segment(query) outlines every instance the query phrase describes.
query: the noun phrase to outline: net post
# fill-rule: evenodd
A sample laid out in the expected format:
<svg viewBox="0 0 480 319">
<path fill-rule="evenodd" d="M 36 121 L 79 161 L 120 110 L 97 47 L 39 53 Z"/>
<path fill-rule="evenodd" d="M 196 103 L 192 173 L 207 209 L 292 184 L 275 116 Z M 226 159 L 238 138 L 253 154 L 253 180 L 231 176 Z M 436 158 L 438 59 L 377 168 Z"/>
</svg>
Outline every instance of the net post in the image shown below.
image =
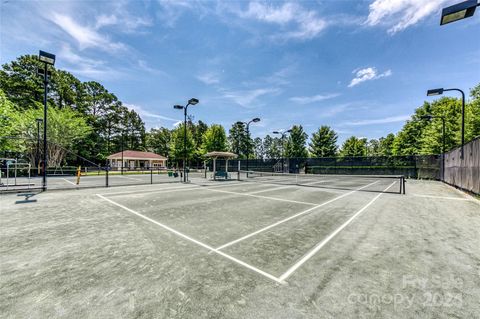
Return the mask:
<svg viewBox="0 0 480 319">
<path fill-rule="evenodd" d="M 150 168 L 150 183 L 153 184 L 153 171 L 151 167 Z"/>
<path fill-rule="evenodd" d="M 405 189 L 405 185 L 406 181 L 405 180 L 405 176 L 402 176 L 403 191 L 403 195 L 404 194 L 406 193 Z"/>
<path fill-rule="evenodd" d="M 107 166 L 105 169 L 106 173 L 105 177 L 106 175 L 105 187 L 109 187 L 109 171 Z"/>
</svg>

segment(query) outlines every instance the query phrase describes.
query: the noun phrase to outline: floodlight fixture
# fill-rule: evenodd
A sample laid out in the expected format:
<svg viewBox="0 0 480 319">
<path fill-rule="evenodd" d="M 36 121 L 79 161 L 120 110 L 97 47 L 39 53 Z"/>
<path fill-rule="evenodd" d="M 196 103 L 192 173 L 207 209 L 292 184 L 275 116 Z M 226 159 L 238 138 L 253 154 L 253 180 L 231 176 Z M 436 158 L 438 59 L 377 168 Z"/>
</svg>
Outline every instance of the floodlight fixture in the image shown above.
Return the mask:
<svg viewBox="0 0 480 319">
<path fill-rule="evenodd" d="M 188 102 L 188 105 L 195 105 L 199 103 L 199 100 L 195 98 L 191 98 Z"/>
<path fill-rule="evenodd" d="M 476 8 L 479 5 L 476 0 L 468 0 L 463 2 L 447 7 L 442 10 L 440 25 L 444 25 L 453 22 L 469 17 L 473 16 Z"/>
<path fill-rule="evenodd" d="M 442 95 L 444 91 L 444 89 L 443 88 L 439 88 L 437 89 L 431 89 L 427 91 L 427 96 L 429 96 Z"/>
<path fill-rule="evenodd" d="M 55 63 L 55 55 L 41 50 L 39 52 L 39 60 L 42 62 L 53 66 Z"/>
</svg>

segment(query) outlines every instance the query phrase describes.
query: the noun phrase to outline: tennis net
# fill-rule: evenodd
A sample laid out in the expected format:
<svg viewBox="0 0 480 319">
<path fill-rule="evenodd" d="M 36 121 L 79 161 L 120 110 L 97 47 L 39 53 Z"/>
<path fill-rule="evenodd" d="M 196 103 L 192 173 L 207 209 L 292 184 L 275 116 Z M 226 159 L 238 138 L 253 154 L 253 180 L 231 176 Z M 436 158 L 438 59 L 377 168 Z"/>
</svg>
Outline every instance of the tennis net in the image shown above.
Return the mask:
<svg viewBox="0 0 480 319">
<path fill-rule="evenodd" d="M 267 184 L 292 185 L 320 188 L 325 188 L 345 190 L 355 190 L 392 193 L 405 194 L 405 177 L 402 175 L 361 175 L 313 174 L 302 174 L 280 173 L 267 172 L 247 171 L 240 170 L 238 173 L 238 181 L 257 182 Z"/>
</svg>

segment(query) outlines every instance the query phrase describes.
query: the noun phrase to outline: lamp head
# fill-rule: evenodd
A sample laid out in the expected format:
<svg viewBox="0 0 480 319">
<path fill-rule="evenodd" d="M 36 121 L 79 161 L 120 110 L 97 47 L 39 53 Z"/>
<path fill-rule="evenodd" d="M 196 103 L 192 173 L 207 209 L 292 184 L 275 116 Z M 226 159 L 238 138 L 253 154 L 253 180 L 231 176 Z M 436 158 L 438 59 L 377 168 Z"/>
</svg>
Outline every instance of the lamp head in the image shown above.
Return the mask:
<svg viewBox="0 0 480 319">
<path fill-rule="evenodd" d="M 443 9 L 441 17 L 440 25 L 444 25 L 453 22 L 469 17 L 473 16 L 476 8 L 478 4 L 477 5 L 477 0 L 468 0 L 463 2 L 453 5 Z"/>
<path fill-rule="evenodd" d="M 291 133 L 292 131 L 292 129 L 290 129 L 285 132 L 287 133 Z"/>
<path fill-rule="evenodd" d="M 184 107 L 185 106 L 179 105 L 174 105 L 174 109 L 183 109 Z"/>
<path fill-rule="evenodd" d="M 188 102 L 188 105 L 195 105 L 199 103 L 199 100 L 195 98 L 191 98 Z"/>
<path fill-rule="evenodd" d="M 443 88 L 439 88 L 437 89 L 431 89 L 427 91 L 427 96 L 432 96 L 439 95 L 443 94 L 444 90 Z"/>
<path fill-rule="evenodd" d="M 420 119 L 425 120 L 430 120 L 434 117 L 432 115 L 428 114 L 426 115 L 424 115 L 420 117 Z"/>
<path fill-rule="evenodd" d="M 55 63 L 55 55 L 41 50 L 39 52 L 39 59 L 40 61 L 53 66 Z"/>
<path fill-rule="evenodd" d="M 36 118 L 36 122 L 40 123 L 44 121 L 43 120 L 42 118 Z"/>
<path fill-rule="evenodd" d="M 260 121 L 260 118 L 255 118 L 251 121 L 255 123 L 256 123 Z"/>
<path fill-rule="evenodd" d="M 274 131 L 271 133 L 276 134 L 282 134 L 278 131 Z"/>
</svg>

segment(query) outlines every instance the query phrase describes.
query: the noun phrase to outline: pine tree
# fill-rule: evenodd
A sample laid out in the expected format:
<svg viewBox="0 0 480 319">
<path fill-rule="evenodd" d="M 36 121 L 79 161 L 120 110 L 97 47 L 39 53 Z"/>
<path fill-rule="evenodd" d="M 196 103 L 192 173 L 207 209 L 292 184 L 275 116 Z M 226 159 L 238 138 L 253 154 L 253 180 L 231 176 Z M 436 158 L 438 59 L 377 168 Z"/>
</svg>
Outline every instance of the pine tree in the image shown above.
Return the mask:
<svg viewBox="0 0 480 319">
<path fill-rule="evenodd" d="M 335 131 L 328 126 L 321 126 L 318 131 L 312 134 L 311 142 L 309 143 L 311 156 L 314 157 L 331 157 L 335 156 L 337 151 L 337 147 L 336 143 L 337 143 L 338 136 Z"/>
<path fill-rule="evenodd" d="M 288 158 L 303 158 L 308 157 L 308 152 L 306 147 L 306 143 L 308 136 L 303 130 L 303 127 L 300 125 L 294 125 L 291 130 L 290 134 L 285 145 L 285 156 Z"/>
</svg>

